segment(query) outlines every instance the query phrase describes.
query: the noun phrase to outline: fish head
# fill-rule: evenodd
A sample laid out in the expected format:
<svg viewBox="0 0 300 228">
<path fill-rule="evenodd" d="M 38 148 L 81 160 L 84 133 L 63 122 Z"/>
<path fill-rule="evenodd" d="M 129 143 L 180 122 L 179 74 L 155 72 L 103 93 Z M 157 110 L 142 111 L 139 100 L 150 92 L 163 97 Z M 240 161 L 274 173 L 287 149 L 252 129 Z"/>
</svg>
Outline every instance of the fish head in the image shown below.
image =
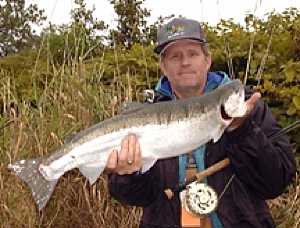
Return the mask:
<svg viewBox="0 0 300 228">
<path fill-rule="evenodd" d="M 221 109 L 221 113 L 222 119 L 228 122 L 231 122 L 232 118 L 241 117 L 243 117 L 247 112 L 247 108 L 245 100 L 245 92 L 243 84 L 238 80 L 234 80 L 229 83 L 223 86 L 222 90 Z"/>
</svg>

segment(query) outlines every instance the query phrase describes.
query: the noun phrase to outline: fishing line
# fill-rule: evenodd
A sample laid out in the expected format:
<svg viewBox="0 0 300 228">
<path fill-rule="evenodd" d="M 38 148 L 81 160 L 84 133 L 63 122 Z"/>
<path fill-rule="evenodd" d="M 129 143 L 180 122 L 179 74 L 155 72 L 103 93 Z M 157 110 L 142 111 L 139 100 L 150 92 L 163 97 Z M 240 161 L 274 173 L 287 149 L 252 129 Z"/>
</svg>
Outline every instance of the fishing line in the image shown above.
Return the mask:
<svg viewBox="0 0 300 228">
<path fill-rule="evenodd" d="M 32 80 L 33 80 L 34 95 L 34 99 L 37 100 L 37 95 L 36 90 L 37 92 L 36 85 L 36 77 L 34 76 L 38 75 L 35 73 L 37 72 L 38 60 L 39 60 L 41 55 L 42 49 L 44 47 L 45 39 L 49 37 L 49 33 L 48 35 L 44 35 L 42 38 L 40 46 L 38 50 L 38 52 L 37 56 L 35 60 L 35 64 L 34 67 Z M 56 6 L 58 2 L 58 0 L 56 0 L 54 5 L 53 6 L 52 11 L 51 9 L 50 19 L 52 19 L 54 13 L 56 8 Z"/>
<path fill-rule="evenodd" d="M 227 36 L 221 36 L 223 37 L 224 45 L 225 46 L 224 49 L 225 54 L 227 57 L 227 64 L 229 73 L 229 77 L 232 79 L 235 79 L 234 69 L 233 64 L 231 52 L 228 40 L 226 37 Z M 222 17 L 220 8 L 220 4 L 219 0 L 217 0 L 216 3 L 217 4 L 218 18 L 219 24 L 221 21 Z"/>
<path fill-rule="evenodd" d="M 254 27 L 254 30 L 251 37 L 251 41 L 249 49 L 247 64 L 246 69 L 244 80 L 244 85 L 246 85 L 248 77 L 248 73 L 250 70 L 250 66 L 252 54 L 252 51 L 254 46 L 254 42 L 257 31 Z M 257 21 L 256 20 L 256 14 L 258 7 L 258 2 L 260 3 L 259 6 L 261 6 L 262 0 L 257 0 L 255 4 L 255 5 L 252 15 L 253 13 L 253 22 Z"/>
<path fill-rule="evenodd" d="M 200 19 L 202 23 L 204 19 L 204 9 L 203 0 L 200 0 L 200 4 L 201 12 Z"/>
<path fill-rule="evenodd" d="M 293 130 L 299 127 L 300 125 L 300 120 L 298 120 L 293 123 L 282 129 L 278 132 L 273 134 L 270 136 L 269 136 L 272 141 L 276 139 L 280 136 Z"/>
</svg>

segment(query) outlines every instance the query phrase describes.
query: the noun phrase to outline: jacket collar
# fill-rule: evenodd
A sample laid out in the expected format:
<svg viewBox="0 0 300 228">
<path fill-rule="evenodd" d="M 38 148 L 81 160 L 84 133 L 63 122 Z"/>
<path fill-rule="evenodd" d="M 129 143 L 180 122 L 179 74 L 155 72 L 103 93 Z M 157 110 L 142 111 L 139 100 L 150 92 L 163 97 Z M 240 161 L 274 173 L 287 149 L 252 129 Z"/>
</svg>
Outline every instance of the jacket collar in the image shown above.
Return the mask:
<svg viewBox="0 0 300 228">
<path fill-rule="evenodd" d="M 230 81 L 230 79 L 226 73 L 224 72 L 219 71 L 217 72 L 209 72 L 207 75 L 207 80 L 204 91 L 206 93 L 213 90 L 218 87 L 218 86 L 226 83 Z M 165 96 L 172 98 L 176 97 L 175 96 L 173 92 L 169 81 L 167 77 L 163 75 L 158 82 L 154 90 L 164 95 Z"/>
</svg>

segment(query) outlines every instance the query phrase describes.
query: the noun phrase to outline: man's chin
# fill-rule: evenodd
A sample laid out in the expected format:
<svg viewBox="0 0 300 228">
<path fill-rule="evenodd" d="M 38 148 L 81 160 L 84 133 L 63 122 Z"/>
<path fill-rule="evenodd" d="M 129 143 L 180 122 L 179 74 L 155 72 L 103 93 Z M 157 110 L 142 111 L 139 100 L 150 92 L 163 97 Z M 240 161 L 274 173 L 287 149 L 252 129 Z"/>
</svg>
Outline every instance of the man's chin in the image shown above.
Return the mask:
<svg viewBox="0 0 300 228">
<path fill-rule="evenodd" d="M 197 84 L 182 84 L 181 86 L 180 84 L 179 90 L 182 91 L 186 92 L 189 91 L 194 94 L 197 95 L 202 94 L 202 89 L 201 85 Z"/>
<path fill-rule="evenodd" d="M 184 73 L 179 75 L 181 76 L 179 77 L 184 78 L 195 78 L 196 74 L 195 76 L 195 73 Z"/>
<path fill-rule="evenodd" d="M 201 89 L 201 85 L 193 83 L 184 83 L 180 85 L 180 88 L 183 90 L 199 90 Z"/>
</svg>

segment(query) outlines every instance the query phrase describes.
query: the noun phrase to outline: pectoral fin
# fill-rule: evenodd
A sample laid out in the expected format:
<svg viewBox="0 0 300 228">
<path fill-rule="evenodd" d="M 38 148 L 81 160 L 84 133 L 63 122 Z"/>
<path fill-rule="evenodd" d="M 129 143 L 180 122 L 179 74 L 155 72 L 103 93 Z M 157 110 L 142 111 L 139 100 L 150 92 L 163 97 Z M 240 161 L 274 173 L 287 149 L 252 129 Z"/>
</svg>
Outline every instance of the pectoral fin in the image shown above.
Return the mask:
<svg viewBox="0 0 300 228">
<path fill-rule="evenodd" d="M 103 171 L 105 167 L 105 164 L 98 162 L 100 163 L 96 163 L 85 165 L 80 166 L 79 169 L 83 176 L 84 175 L 89 181 L 89 182 L 91 185 L 96 182 L 96 181 L 100 175 Z"/>
</svg>

